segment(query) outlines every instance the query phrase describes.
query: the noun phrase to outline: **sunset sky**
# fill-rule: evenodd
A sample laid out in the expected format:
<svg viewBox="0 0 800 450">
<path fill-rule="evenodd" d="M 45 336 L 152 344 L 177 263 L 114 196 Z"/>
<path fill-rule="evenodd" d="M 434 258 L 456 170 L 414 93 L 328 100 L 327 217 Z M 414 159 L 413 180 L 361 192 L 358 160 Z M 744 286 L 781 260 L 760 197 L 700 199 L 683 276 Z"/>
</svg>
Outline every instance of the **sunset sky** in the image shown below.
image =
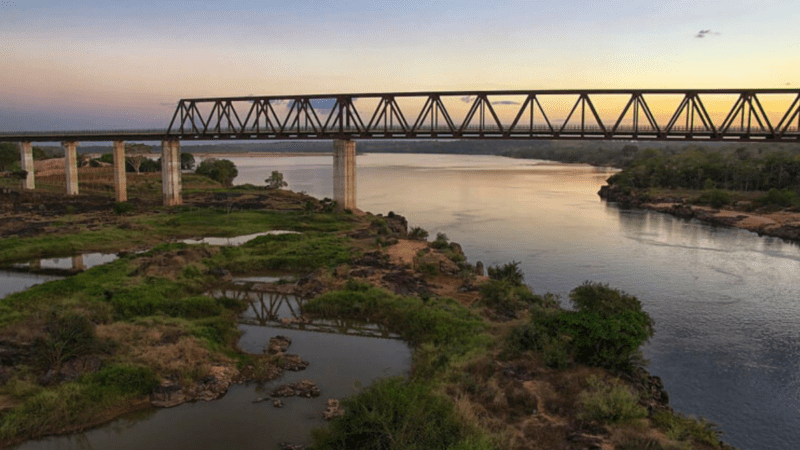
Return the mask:
<svg viewBox="0 0 800 450">
<path fill-rule="evenodd" d="M 479 89 L 658 88 L 800 88 L 800 9 L 796 0 L 554 1 L 206 1 L 81 1 L 0 0 L 0 130 L 144 128 L 165 127 L 180 97 Z"/>
</svg>

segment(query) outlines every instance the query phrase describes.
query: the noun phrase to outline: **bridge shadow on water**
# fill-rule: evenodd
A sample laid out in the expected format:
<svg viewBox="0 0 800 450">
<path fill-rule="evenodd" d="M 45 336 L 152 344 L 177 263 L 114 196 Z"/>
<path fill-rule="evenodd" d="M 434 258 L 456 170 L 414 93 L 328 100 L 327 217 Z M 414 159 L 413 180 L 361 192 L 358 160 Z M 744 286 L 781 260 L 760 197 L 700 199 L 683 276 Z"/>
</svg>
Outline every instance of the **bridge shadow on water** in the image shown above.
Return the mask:
<svg viewBox="0 0 800 450">
<path fill-rule="evenodd" d="M 210 291 L 206 294 L 214 298 L 227 298 L 247 302 L 249 308 L 240 315 L 238 321 L 241 325 L 262 326 L 323 333 L 392 339 L 401 339 L 398 335 L 391 333 L 387 327 L 381 324 L 338 318 L 310 319 L 303 315 L 303 306 L 307 299 L 291 294 L 275 292 L 274 285 L 250 282 L 230 284 Z"/>
</svg>

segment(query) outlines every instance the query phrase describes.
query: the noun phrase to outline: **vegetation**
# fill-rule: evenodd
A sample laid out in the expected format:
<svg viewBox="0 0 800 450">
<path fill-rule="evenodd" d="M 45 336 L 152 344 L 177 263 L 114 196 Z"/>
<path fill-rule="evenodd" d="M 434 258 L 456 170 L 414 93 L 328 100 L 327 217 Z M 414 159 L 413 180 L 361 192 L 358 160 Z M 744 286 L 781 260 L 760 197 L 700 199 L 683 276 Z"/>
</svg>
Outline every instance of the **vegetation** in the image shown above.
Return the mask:
<svg viewBox="0 0 800 450">
<path fill-rule="evenodd" d="M 181 170 L 194 170 L 196 162 L 194 156 L 190 153 L 182 152 L 180 155 Z"/>
<path fill-rule="evenodd" d="M 424 241 L 428 239 L 429 233 L 421 227 L 412 227 L 408 234 L 408 238 L 412 240 L 417 240 Z"/>
<path fill-rule="evenodd" d="M 278 171 L 272 171 L 271 176 L 265 180 L 266 185 L 267 189 L 279 189 L 288 186 L 288 182 L 284 181 L 283 174 Z"/>
<path fill-rule="evenodd" d="M 450 299 L 431 299 L 424 301 L 415 297 L 402 297 L 364 283 L 351 280 L 343 290 L 326 293 L 310 301 L 305 308 L 307 312 L 324 317 L 345 317 L 370 320 L 386 325 L 416 347 L 413 376 L 408 380 L 390 379 L 378 381 L 360 393 L 344 402 L 345 415 L 332 421 L 330 427 L 316 431 L 314 448 L 329 449 L 365 448 L 370 449 L 417 449 L 440 448 L 485 449 L 496 448 L 485 432 L 463 418 L 450 399 L 445 398 L 436 392 L 440 382 L 435 381 L 445 373 L 453 362 L 484 349 L 490 341 L 484 322 L 465 307 Z"/>
<path fill-rule="evenodd" d="M 470 427 L 466 426 L 449 400 L 437 394 L 425 383 L 406 381 L 400 378 L 378 380 L 362 393 L 343 401 L 344 416 L 331 422 L 330 426 L 314 431 L 315 449 L 345 450 L 352 449 L 378 450 L 479 449 L 493 449 L 489 439 Z"/>
<path fill-rule="evenodd" d="M 540 309 L 532 311 L 530 323 L 514 330 L 509 337 L 508 348 L 512 353 L 529 350 L 550 353 L 551 366 L 564 366 L 566 361 L 558 355 L 568 355 L 574 362 L 616 370 L 630 371 L 638 354 L 638 348 L 653 335 L 653 321 L 646 312 L 642 311 L 640 302 L 636 298 L 605 285 L 587 282 L 571 291 L 570 295 L 575 311 L 546 309 Z"/>
<path fill-rule="evenodd" d="M 218 160 L 214 158 L 207 158 L 198 165 L 195 173 L 199 175 L 203 175 L 221 183 L 223 186 L 230 187 L 238 174 L 238 171 L 234 163 L 228 160 L 222 159 Z"/>
<path fill-rule="evenodd" d="M 0 143 L 0 171 L 9 171 L 18 166 L 20 159 L 20 152 L 16 144 L 12 143 Z M 15 167 L 15 163 L 17 164 Z"/>
<path fill-rule="evenodd" d="M 580 402 L 583 408 L 580 418 L 609 423 L 625 422 L 646 417 L 647 413 L 646 409 L 638 405 L 639 395 L 623 384 L 618 380 L 605 381 L 595 376 L 590 376 L 587 381 L 588 387 L 580 395 Z"/>
<path fill-rule="evenodd" d="M 288 211 L 238 211 L 231 207 L 203 208 L 188 205 L 163 212 L 131 215 L 131 203 L 114 204 L 115 222 L 89 228 L 67 216 L 59 219 L 71 228 L 67 238 L 45 234 L 4 238 L 0 261 L 69 254 L 78 251 L 114 251 L 133 246 L 150 246 L 169 239 L 202 236 L 232 236 L 268 230 L 295 230 L 300 234 L 263 235 L 239 247 L 216 248 L 181 244 L 156 245 L 147 253 L 126 255 L 116 261 L 63 280 L 47 283 L 0 300 L 0 340 L 28 339 L 31 355 L 4 374 L 0 397 L 14 406 L 0 417 L 0 446 L 18 439 L 82 427 L 103 420 L 109 412 L 129 409 L 166 379 L 190 385 L 208 376 L 211 364 L 253 365 L 258 356 L 240 354 L 232 347 L 238 335 L 235 318 L 244 306 L 236 300 L 211 298 L 202 294 L 220 282 L 219 275 L 225 271 L 250 273 L 264 269 L 315 270 L 330 290 L 305 303 L 303 311 L 314 316 L 361 319 L 383 324 L 414 346 L 413 365 L 409 378 L 381 380 L 343 402 L 345 414 L 314 434 L 316 448 L 437 448 L 480 449 L 560 448 L 570 436 L 601 433 L 620 448 L 717 448 L 717 431 L 708 423 L 643 406 L 648 392 L 629 382 L 640 345 L 652 335 L 653 324 L 636 298 L 602 284 L 588 282 L 570 292 L 573 310 L 561 309 L 555 296 L 532 294 L 516 261 L 489 269 L 490 280 L 480 285 L 470 273 L 459 275 L 458 301 L 422 291 L 416 295 L 399 295 L 356 279 L 343 280 L 336 267 L 359 264 L 359 255 L 376 250 L 372 241 L 386 243 L 393 233 L 385 219 L 336 213 L 333 202 L 301 199 Z M 464 262 L 460 248 L 440 232 L 426 252 Z M 243 186 L 215 190 L 216 197 L 262 191 L 263 187 Z M 652 438 L 643 417 L 648 416 L 669 438 Z M 69 368 L 78 363 L 96 367 L 76 376 L 68 376 Z M 365 228 L 373 234 L 367 239 L 352 238 Z M 422 240 L 428 235 L 419 227 L 411 233 Z M 269 198 L 291 195 L 285 191 L 274 191 Z M 254 374 L 267 373 L 266 367 L 255 365 Z"/>
</svg>

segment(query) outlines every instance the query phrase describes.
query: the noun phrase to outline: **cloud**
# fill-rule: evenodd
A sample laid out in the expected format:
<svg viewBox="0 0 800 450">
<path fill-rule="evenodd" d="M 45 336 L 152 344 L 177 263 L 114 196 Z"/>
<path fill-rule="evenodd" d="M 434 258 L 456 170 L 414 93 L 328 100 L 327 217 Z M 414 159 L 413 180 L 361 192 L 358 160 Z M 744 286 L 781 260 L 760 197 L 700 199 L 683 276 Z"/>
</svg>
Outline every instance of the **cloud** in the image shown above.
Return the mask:
<svg viewBox="0 0 800 450">
<path fill-rule="evenodd" d="M 318 112 L 324 112 L 332 110 L 336 103 L 336 99 L 332 98 L 327 99 L 312 99 L 311 102 L 312 107 Z"/>
<path fill-rule="evenodd" d="M 697 38 L 705 38 L 706 36 L 719 35 L 722 33 L 712 31 L 712 30 L 708 29 L 704 29 L 697 32 L 699 33 L 694 36 Z"/>
<path fill-rule="evenodd" d="M 495 101 L 491 102 L 493 106 L 494 105 L 520 105 L 521 103 L 516 101 L 508 100 L 502 100 L 500 101 Z"/>
<path fill-rule="evenodd" d="M 465 103 L 472 103 L 473 101 L 473 96 L 464 96 L 460 98 L 461 101 Z"/>
</svg>

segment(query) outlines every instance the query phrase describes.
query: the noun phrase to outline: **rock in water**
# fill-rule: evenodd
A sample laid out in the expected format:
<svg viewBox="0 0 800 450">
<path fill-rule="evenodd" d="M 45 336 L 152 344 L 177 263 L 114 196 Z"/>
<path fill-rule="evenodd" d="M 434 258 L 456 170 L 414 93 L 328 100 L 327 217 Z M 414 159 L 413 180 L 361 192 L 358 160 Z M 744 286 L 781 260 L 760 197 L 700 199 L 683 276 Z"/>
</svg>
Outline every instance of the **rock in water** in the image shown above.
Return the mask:
<svg viewBox="0 0 800 450">
<path fill-rule="evenodd" d="M 320 395 L 320 391 L 316 386 L 314 382 L 307 380 L 303 380 L 297 383 L 282 385 L 272 391 L 272 397 L 285 397 L 296 396 L 308 398 L 317 397 Z"/>
<path fill-rule="evenodd" d="M 279 335 L 274 337 L 270 338 L 268 346 L 265 353 L 272 354 L 276 354 L 283 353 L 288 349 L 291 344 L 291 339 L 281 335 Z"/>
<path fill-rule="evenodd" d="M 327 405 L 326 410 L 322 413 L 324 418 L 328 420 L 344 415 L 344 410 L 341 408 L 339 400 L 335 399 L 327 399 Z"/>
</svg>

